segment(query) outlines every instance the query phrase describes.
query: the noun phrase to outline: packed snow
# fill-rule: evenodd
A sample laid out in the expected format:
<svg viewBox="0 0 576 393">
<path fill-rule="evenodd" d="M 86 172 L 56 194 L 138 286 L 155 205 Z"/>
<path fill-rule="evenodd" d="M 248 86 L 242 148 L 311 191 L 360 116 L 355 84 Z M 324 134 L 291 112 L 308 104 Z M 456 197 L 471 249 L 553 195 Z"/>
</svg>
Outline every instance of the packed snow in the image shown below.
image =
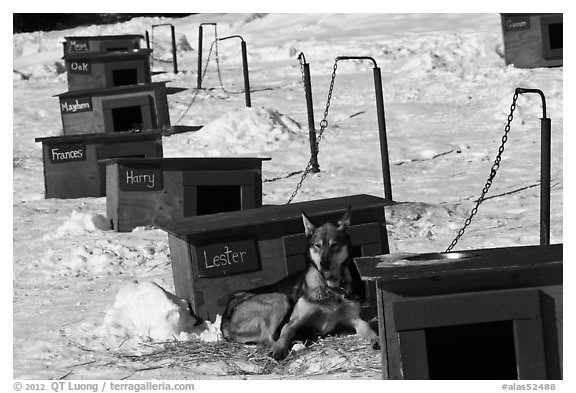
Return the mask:
<svg viewBox="0 0 576 393">
<path fill-rule="evenodd" d="M 166 59 L 170 58 L 169 29 L 153 29 L 154 70 L 165 70 L 153 79 L 188 89 L 168 97 L 172 125 L 203 125 L 200 130 L 163 137 L 164 157 L 236 156 L 272 157 L 263 164 L 263 203 L 269 205 L 286 203 L 309 159 L 308 123 L 298 55 L 302 51 L 310 64 L 316 124 L 322 120 L 336 56 L 373 56 L 382 72 L 393 198 L 397 203 L 385 209 L 391 252 L 436 252 L 445 250 L 462 225 L 483 188 L 500 145 L 515 87 L 540 88 L 546 94 L 548 115 L 552 120 L 551 243 L 563 243 L 563 67 L 523 69 L 505 65 L 499 14 L 200 14 L 181 18 L 142 17 L 120 24 L 81 27 L 63 31 L 13 34 L 13 377 L 19 379 L 66 379 L 175 378 L 209 378 L 224 374 L 218 362 L 181 373 L 173 369 L 140 370 L 137 374 L 125 366 L 112 367 L 115 351 L 137 354 L 147 352 L 151 341 L 221 340 L 218 320 L 199 323 L 184 300 L 175 296 L 167 234 L 153 227 L 140 227 L 129 233 L 111 231 L 104 198 L 45 199 L 41 144 L 33 138 L 63 135 L 56 95 L 68 90 L 62 55 L 64 36 L 134 34 L 152 30 L 152 24 L 171 23 L 176 27 L 179 72 L 175 75 Z M 383 189 L 372 66 L 368 61 L 345 61 L 337 64 L 333 93 L 319 155 L 321 173 L 308 175 L 295 202 L 363 193 L 383 197 Z M 518 100 L 500 169 L 485 202 L 455 249 L 470 249 L 539 244 L 540 103 L 538 97 L 523 94 Z M 198 25 L 204 22 L 216 22 L 218 38 L 239 33 L 247 42 L 252 108 L 245 108 L 240 50 L 235 40 L 219 42 L 218 50 L 222 89 L 213 52 L 203 82 L 204 90 L 196 90 Z M 214 32 L 204 28 L 204 61 Z"/>
</svg>

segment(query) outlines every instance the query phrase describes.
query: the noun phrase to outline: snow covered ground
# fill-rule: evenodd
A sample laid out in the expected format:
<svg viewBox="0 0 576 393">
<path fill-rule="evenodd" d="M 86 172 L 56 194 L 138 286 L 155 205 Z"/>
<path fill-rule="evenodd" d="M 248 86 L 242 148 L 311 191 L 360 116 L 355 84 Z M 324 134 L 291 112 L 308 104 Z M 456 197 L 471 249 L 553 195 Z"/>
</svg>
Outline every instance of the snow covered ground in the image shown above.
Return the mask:
<svg viewBox="0 0 576 393">
<path fill-rule="evenodd" d="M 154 78 L 188 90 L 168 97 L 172 125 L 205 125 L 200 131 L 173 135 L 163 139 L 165 157 L 256 155 L 273 158 L 263 164 L 263 204 L 285 204 L 300 177 L 287 175 L 305 168 L 309 156 L 306 109 L 297 54 L 303 52 L 311 67 L 316 123 L 322 119 L 335 56 L 373 56 L 382 72 L 394 205 L 385 210 L 391 251 L 422 252 L 444 251 L 463 223 L 481 191 L 498 150 L 516 86 L 543 89 L 552 126 L 551 243 L 563 243 L 563 68 L 520 69 L 505 65 L 499 14 L 200 14 L 178 19 L 140 17 L 125 23 L 13 35 L 13 299 L 13 377 L 20 379 L 118 379 L 134 374 L 131 378 L 212 378 L 223 374 L 222 368 L 206 366 L 183 374 L 174 368 L 143 370 L 135 374 L 127 367 L 114 366 L 114 351 L 145 352 L 150 343 L 132 334 L 148 322 L 132 312 L 137 304 L 179 314 L 186 308 L 170 295 L 174 292 L 167 236 L 162 230 L 139 228 L 130 233 L 117 233 L 107 228 L 105 198 L 45 199 L 41 147 L 33 138 L 63 134 L 56 95 L 68 90 L 62 59 L 62 37 L 81 35 L 142 34 L 154 24 L 173 23 L 177 34 L 179 74 L 173 74 L 169 64 L 155 60 L 153 68 L 169 71 Z M 295 202 L 361 193 L 383 196 L 377 123 L 371 62 L 339 61 L 327 126 L 320 148 L 320 173 L 308 177 Z M 525 95 L 519 97 L 501 167 L 485 202 L 456 249 L 466 249 L 539 244 L 539 171 L 541 106 L 538 97 Z M 196 94 L 197 31 L 201 22 L 217 22 L 218 37 L 240 34 L 247 42 L 253 108 L 245 108 L 239 44 L 234 40 L 221 42 L 218 47 L 223 86 L 232 94 L 221 90 L 213 54 L 200 92 Z M 158 337 L 166 337 L 165 327 L 191 341 L 193 321 L 177 316 L 172 326 L 151 325 L 148 331 L 158 328 Z M 170 58 L 168 29 L 155 28 L 153 45 L 155 57 Z M 204 60 L 213 37 L 212 30 L 204 28 Z M 132 307 L 116 303 L 116 295 L 133 301 Z M 219 338 L 213 326 L 208 326 L 208 339 Z M 129 320 L 123 330 L 120 319 Z"/>
</svg>

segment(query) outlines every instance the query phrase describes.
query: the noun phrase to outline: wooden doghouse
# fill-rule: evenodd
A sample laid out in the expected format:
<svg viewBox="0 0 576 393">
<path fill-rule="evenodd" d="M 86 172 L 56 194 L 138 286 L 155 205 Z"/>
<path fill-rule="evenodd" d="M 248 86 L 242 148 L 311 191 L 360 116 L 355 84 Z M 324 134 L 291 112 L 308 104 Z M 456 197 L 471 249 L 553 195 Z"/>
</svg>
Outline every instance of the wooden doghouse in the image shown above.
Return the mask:
<svg viewBox="0 0 576 393">
<path fill-rule="evenodd" d="M 262 207 L 262 184 L 261 171 L 262 161 L 270 159 L 264 158 L 239 157 L 234 158 L 117 158 L 103 161 L 107 171 L 107 215 L 112 220 L 114 229 L 121 232 L 130 231 L 136 227 L 160 223 L 165 221 L 193 216 Z"/>
<path fill-rule="evenodd" d="M 128 35 L 110 35 L 88 36 L 68 36 L 63 43 L 64 54 L 75 53 L 118 51 L 130 51 L 136 49 L 140 49 L 143 38 L 143 35 L 130 34 Z"/>
<path fill-rule="evenodd" d="M 562 324 L 563 244 L 548 246 L 532 246 L 486 249 L 430 254 L 394 254 L 354 259 L 363 280 L 377 283 L 378 316 L 384 379 L 533 379 L 562 379 Z"/>
<path fill-rule="evenodd" d="M 99 160 L 116 157 L 162 157 L 162 133 L 158 132 L 137 133 L 91 134 L 38 138 L 34 141 L 42 143 L 43 151 L 45 198 L 63 198 L 100 197 L 106 195 L 105 167 L 99 164 Z"/>
<path fill-rule="evenodd" d="M 365 195 L 352 196 L 313 201 L 193 217 L 170 221 L 159 226 L 168 233 L 176 295 L 187 299 L 196 313 L 204 318 L 213 320 L 217 314 L 222 314 L 231 294 L 239 290 L 246 290 L 273 283 L 290 274 L 306 268 L 305 255 L 307 247 L 301 213 L 303 211 L 318 222 L 335 221 L 341 218 L 348 206 L 352 206 L 351 233 L 354 255 L 376 255 L 389 252 L 385 222 L 384 206 L 389 202 L 381 198 Z M 368 300 L 373 299 L 374 288 L 365 288 Z"/>
<path fill-rule="evenodd" d="M 170 129 L 170 122 L 167 97 L 167 90 L 164 82 L 157 82 L 153 83 L 133 85 L 102 89 L 94 89 L 71 91 L 58 95 L 62 120 L 64 135 L 120 132 L 124 131 L 139 130 Z"/>
<path fill-rule="evenodd" d="M 151 83 L 150 60 L 151 49 L 142 49 L 126 52 L 78 52 L 65 54 L 63 58 L 66 65 L 69 91 L 105 88 L 110 88 L 119 86 Z"/>
<path fill-rule="evenodd" d="M 521 68 L 563 66 L 563 14 L 501 14 L 501 18 L 506 64 Z"/>
</svg>

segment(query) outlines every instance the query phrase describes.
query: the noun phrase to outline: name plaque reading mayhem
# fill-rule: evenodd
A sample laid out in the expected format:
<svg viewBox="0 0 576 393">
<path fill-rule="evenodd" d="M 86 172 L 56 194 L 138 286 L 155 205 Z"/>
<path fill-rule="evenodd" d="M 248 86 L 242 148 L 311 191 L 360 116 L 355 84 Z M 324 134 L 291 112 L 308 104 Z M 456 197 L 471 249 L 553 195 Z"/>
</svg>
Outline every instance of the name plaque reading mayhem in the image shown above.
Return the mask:
<svg viewBox="0 0 576 393">
<path fill-rule="evenodd" d="M 163 179 L 162 170 L 159 168 L 130 168 L 121 166 L 119 173 L 119 184 L 120 190 L 129 192 L 134 191 L 158 191 L 163 189 Z"/>
<path fill-rule="evenodd" d="M 75 144 L 68 144 L 53 146 L 48 146 L 49 152 L 48 152 L 50 161 L 55 164 L 76 161 L 81 161 L 86 160 L 86 150 L 84 144 L 80 143 Z"/>
<path fill-rule="evenodd" d="M 69 62 L 69 72 L 72 74 L 91 74 L 91 62 L 88 60 L 74 60 Z"/>
<path fill-rule="evenodd" d="M 89 45 L 89 41 L 85 40 L 72 40 L 69 42 L 69 46 L 70 52 L 89 52 L 90 49 Z"/>
<path fill-rule="evenodd" d="M 85 112 L 92 111 L 92 104 L 91 97 L 88 96 L 84 97 L 80 97 L 65 99 L 61 99 L 60 103 L 61 113 L 63 114 L 67 114 Z"/>
<path fill-rule="evenodd" d="M 253 239 L 242 240 L 223 242 L 200 247 L 196 247 L 196 255 L 198 263 L 199 277 L 204 278 L 212 278 L 233 275 L 260 270 L 259 260 L 256 245 Z"/>
</svg>

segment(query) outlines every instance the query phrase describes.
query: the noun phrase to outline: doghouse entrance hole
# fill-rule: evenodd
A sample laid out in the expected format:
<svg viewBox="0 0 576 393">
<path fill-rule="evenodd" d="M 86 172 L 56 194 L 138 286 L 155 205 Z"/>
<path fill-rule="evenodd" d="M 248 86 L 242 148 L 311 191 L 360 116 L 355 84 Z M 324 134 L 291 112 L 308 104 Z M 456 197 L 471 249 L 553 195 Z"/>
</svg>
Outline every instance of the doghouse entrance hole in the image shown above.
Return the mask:
<svg viewBox="0 0 576 393">
<path fill-rule="evenodd" d="M 548 25 L 549 41 L 550 49 L 563 49 L 563 23 L 553 23 Z"/>
<path fill-rule="evenodd" d="M 241 187 L 238 185 L 227 185 L 223 186 L 197 186 L 197 214 L 200 215 L 228 212 L 241 210 Z"/>
<path fill-rule="evenodd" d="M 143 122 L 142 111 L 140 106 L 132 106 L 126 107 L 116 108 L 112 109 L 112 115 L 114 127 L 114 131 L 117 132 L 135 130 L 143 130 Z"/>
<path fill-rule="evenodd" d="M 132 85 L 138 84 L 138 76 L 136 68 L 132 68 L 128 69 L 123 69 L 113 70 L 112 72 L 113 86 L 117 86 Z"/>
<path fill-rule="evenodd" d="M 425 330 L 429 375 L 429 379 L 460 380 L 468 380 L 472 379 L 483 380 L 505 379 L 509 380 L 518 379 L 515 352 L 514 336 L 512 321 L 495 322 L 443 327 L 429 328 Z"/>
<path fill-rule="evenodd" d="M 366 299 L 366 285 L 362 281 L 359 273 L 355 264 L 350 262 L 349 269 L 356 287 L 357 294 L 362 300 Z M 363 257 L 362 249 L 362 245 L 352 246 L 352 258 Z"/>
</svg>

